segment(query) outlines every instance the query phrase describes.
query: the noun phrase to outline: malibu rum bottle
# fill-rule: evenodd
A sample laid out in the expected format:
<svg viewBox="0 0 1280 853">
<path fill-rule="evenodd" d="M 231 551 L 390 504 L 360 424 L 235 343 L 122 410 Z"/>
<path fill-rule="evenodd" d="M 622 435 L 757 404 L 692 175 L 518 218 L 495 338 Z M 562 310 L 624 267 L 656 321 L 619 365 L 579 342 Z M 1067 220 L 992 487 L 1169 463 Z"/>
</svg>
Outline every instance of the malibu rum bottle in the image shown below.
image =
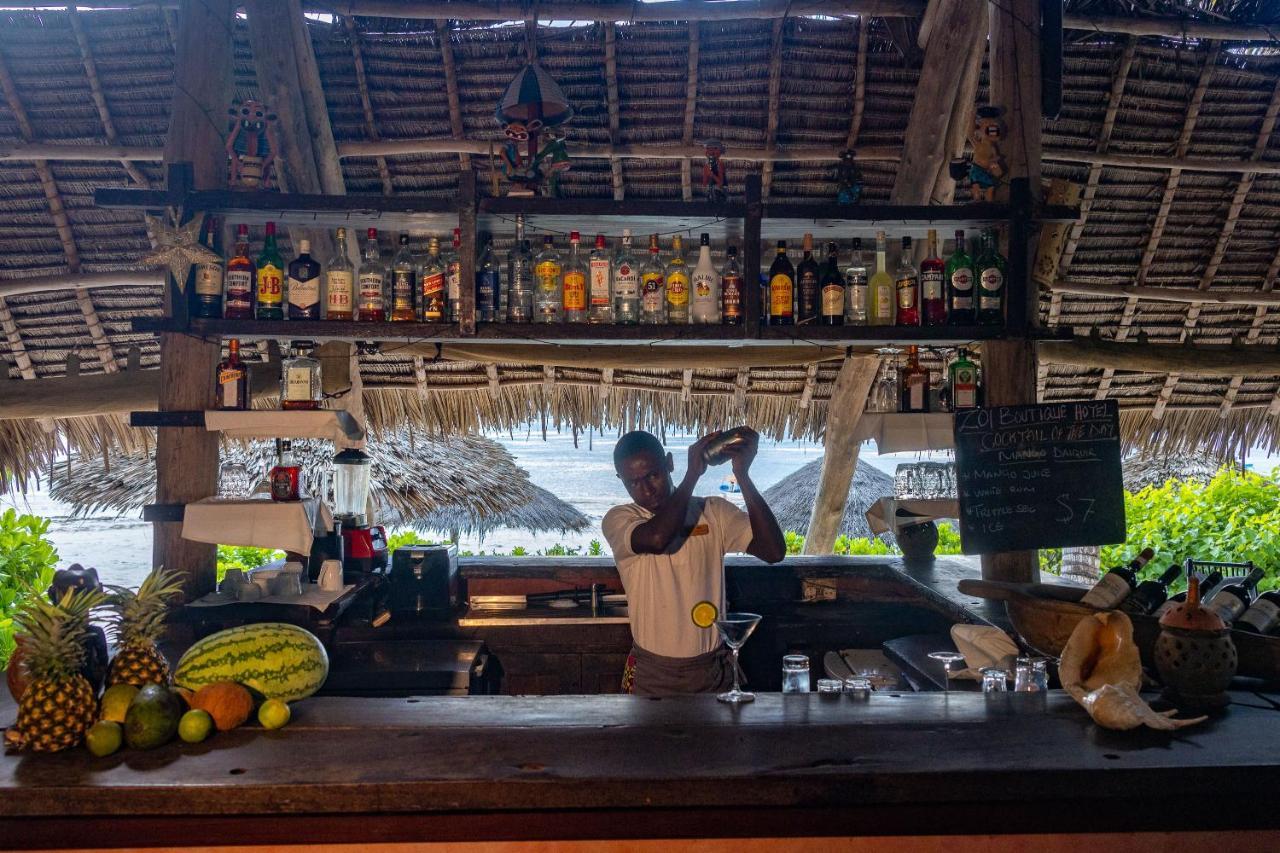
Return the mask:
<svg viewBox="0 0 1280 853">
<path fill-rule="evenodd" d="M 787 255 L 786 241 L 778 241 L 776 255 L 769 271 L 768 294 L 768 324 L 773 325 L 792 325 L 794 318 L 794 292 L 795 270 Z"/>
<path fill-rule="evenodd" d="M 802 259 L 796 270 L 796 287 L 798 295 L 798 311 L 796 319 L 797 325 L 816 323 L 819 312 L 819 284 L 820 270 L 818 262 L 813 258 L 813 237 L 811 233 L 804 233 L 802 244 Z"/>
<path fill-rule="evenodd" d="M 887 257 L 886 234 L 881 230 L 876 236 L 876 269 L 869 282 L 868 293 L 869 324 L 873 326 L 892 326 L 895 320 L 894 299 L 894 281 L 887 270 Z"/>
<path fill-rule="evenodd" d="M 196 301 L 194 315 L 203 318 L 219 318 L 223 316 L 224 273 L 221 261 L 197 264 L 195 268 L 194 287 Z M 215 238 L 216 232 L 216 218 L 208 217 L 204 224 L 202 244 L 211 251 L 218 255 Z"/>
<path fill-rule="evenodd" d="M 346 229 L 339 226 L 336 230 L 336 252 L 325 271 L 326 293 L 326 319 L 334 321 L 350 321 L 354 319 L 354 303 L 355 267 L 347 255 L 346 236 Z"/>
<path fill-rule="evenodd" d="M 938 254 L 937 231 L 931 228 L 928 232 L 927 247 L 927 257 L 922 261 L 920 269 L 920 293 L 922 320 L 923 326 L 941 326 L 946 324 L 945 273 L 945 264 Z"/>
<path fill-rule="evenodd" d="M 533 297 L 534 323 L 557 323 L 561 321 L 563 310 L 562 275 L 562 264 L 551 235 L 545 235 L 543 249 L 536 257 L 534 267 L 534 293 Z"/>
<path fill-rule="evenodd" d="M 428 252 L 419 271 L 419 321 L 429 323 L 441 323 L 446 321 L 446 313 L 448 309 L 446 282 L 446 271 L 440 255 L 439 238 L 431 237 L 428 244 Z"/>
<path fill-rule="evenodd" d="M 289 263 L 287 286 L 288 311 L 290 320 L 313 320 L 320 319 L 320 264 L 310 257 L 310 241 L 304 239 L 299 241 L 299 256 Z"/>
<path fill-rule="evenodd" d="M 563 320 L 570 323 L 586 323 L 588 318 L 587 303 L 587 271 L 580 254 L 580 235 L 578 231 L 572 231 L 570 235 L 570 249 L 568 258 L 563 265 L 562 278 Z"/>
<path fill-rule="evenodd" d="M 409 235 L 403 231 L 399 236 L 399 248 L 393 260 L 391 276 L 391 322 L 413 322 L 416 318 L 415 305 L 416 267 L 409 245 Z"/>
<path fill-rule="evenodd" d="M 689 323 L 690 311 L 690 278 L 689 269 L 683 254 L 682 238 L 675 234 L 672 239 L 672 256 L 665 269 L 664 276 L 667 310 L 667 323 L 684 325 Z"/>
<path fill-rule="evenodd" d="M 368 321 L 381 322 L 386 320 L 386 271 L 383 263 L 379 246 L 377 229 L 371 227 L 367 232 L 367 238 L 362 254 L 362 262 L 358 277 L 358 319 Z"/>
<path fill-rule="evenodd" d="M 663 324 L 667 322 L 667 302 L 665 290 L 665 269 L 659 257 L 658 234 L 650 235 L 649 258 L 640 271 L 641 305 L 640 323 L 645 324 Z"/>
<path fill-rule="evenodd" d="M 827 261 L 822 268 L 820 278 L 820 320 L 823 325 L 834 326 L 843 325 L 845 316 L 846 288 L 846 281 L 839 268 L 837 244 L 829 241 L 826 245 Z"/>
<path fill-rule="evenodd" d="M 966 250 L 965 235 L 963 230 L 956 230 L 953 254 L 947 259 L 944 273 L 946 281 L 947 321 L 950 326 L 969 326 L 975 324 L 974 285 L 973 262 Z"/>
<path fill-rule="evenodd" d="M 902 250 L 895 276 L 896 308 L 896 326 L 920 326 L 919 297 L 919 282 L 918 273 L 911 260 L 912 246 L 912 238 L 908 236 L 902 238 Z"/>
<path fill-rule="evenodd" d="M 257 320 L 281 320 L 285 318 L 283 303 L 284 295 L 284 263 L 277 246 L 275 222 L 268 222 L 265 226 L 264 247 L 256 262 Z"/>
<path fill-rule="evenodd" d="M 978 308 L 976 320 L 979 325 L 1001 325 L 1004 321 L 1004 302 L 1006 271 L 1006 263 L 1004 257 L 999 254 L 995 229 L 987 229 L 983 235 L 982 251 L 977 260 L 975 266 L 978 271 Z"/>
<path fill-rule="evenodd" d="M 699 256 L 692 274 L 691 322 L 698 324 L 713 324 L 719 321 L 720 296 L 717 284 L 717 274 L 712 262 L 709 235 L 705 233 L 700 235 Z"/>
<path fill-rule="evenodd" d="M 254 315 L 255 299 L 255 265 L 249 254 L 248 226 L 240 223 L 237 227 L 236 241 L 233 256 L 228 260 L 225 278 L 225 317 L 229 319 L 252 319 Z"/>
<path fill-rule="evenodd" d="M 617 254 L 613 262 L 613 283 L 614 317 L 616 323 L 631 325 L 636 324 L 640 321 L 641 305 L 640 280 L 639 265 L 632 251 L 632 237 L 629 229 L 624 229 Z"/>
<path fill-rule="evenodd" d="M 730 245 L 726 249 L 726 259 L 720 273 L 721 321 L 723 325 L 736 326 L 743 324 L 742 305 L 744 282 L 740 266 L 737 258 L 738 250 L 736 246 Z"/>
</svg>

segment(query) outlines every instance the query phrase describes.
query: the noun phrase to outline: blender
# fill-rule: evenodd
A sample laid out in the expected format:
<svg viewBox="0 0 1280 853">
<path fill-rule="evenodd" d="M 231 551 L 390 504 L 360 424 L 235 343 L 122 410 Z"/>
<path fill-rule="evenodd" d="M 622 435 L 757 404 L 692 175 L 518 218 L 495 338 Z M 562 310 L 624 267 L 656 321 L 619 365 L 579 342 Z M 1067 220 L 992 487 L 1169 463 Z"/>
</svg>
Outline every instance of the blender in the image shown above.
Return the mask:
<svg viewBox="0 0 1280 853">
<path fill-rule="evenodd" d="M 385 530 L 382 526 L 371 524 L 367 513 L 372 469 L 370 456 L 357 449 L 346 449 L 334 456 L 334 519 L 340 523 L 342 544 L 344 582 L 353 582 L 372 572 L 386 572 L 389 555 Z"/>
</svg>

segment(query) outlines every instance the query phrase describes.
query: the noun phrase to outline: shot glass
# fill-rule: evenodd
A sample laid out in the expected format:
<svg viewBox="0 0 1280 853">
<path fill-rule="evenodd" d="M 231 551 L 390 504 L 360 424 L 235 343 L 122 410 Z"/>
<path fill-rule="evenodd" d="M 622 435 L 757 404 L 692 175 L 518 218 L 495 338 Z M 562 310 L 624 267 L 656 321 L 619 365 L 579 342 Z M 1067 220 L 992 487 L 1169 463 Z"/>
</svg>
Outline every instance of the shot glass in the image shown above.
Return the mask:
<svg viewBox="0 0 1280 853">
<path fill-rule="evenodd" d="M 872 684 L 869 679 L 858 677 L 845 678 L 843 685 L 844 693 L 850 696 L 850 698 L 856 701 L 865 701 L 869 700 L 872 689 Z"/>
<path fill-rule="evenodd" d="M 843 682 L 838 679 L 833 679 L 823 678 L 817 680 L 817 692 L 825 698 L 831 698 L 843 692 Z"/>
<path fill-rule="evenodd" d="M 793 654 L 783 656 L 782 693 L 807 693 L 810 689 L 810 678 L 809 659 L 806 655 Z"/>
<path fill-rule="evenodd" d="M 982 689 L 983 693 L 1007 692 L 1008 674 L 1006 670 L 995 668 L 984 668 L 981 670 L 982 678 Z"/>
<path fill-rule="evenodd" d="M 1015 692 L 1043 692 L 1047 690 L 1049 684 L 1046 658 L 1018 657 L 1016 661 L 1015 672 Z"/>
</svg>

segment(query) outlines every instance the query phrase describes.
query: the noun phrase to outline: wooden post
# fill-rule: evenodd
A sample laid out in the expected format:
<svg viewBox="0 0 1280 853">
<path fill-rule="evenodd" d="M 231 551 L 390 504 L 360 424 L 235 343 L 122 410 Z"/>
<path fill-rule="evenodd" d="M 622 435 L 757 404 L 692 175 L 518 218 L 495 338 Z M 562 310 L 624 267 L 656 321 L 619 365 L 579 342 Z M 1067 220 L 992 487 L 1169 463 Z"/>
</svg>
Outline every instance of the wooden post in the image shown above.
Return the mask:
<svg viewBox="0 0 1280 853">
<path fill-rule="evenodd" d="M 828 406 L 822 471 L 804 545 L 804 554 L 819 555 L 832 553 L 846 505 L 849 490 L 856 468 L 859 450 L 856 434 L 867 397 L 879 368 L 879 358 L 873 355 L 846 359 L 838 375 Z"/>
<path fill-rule="evenodd" d="M 1009 339 L 985 342 L 983 346 L 982 363 L 986 405 L 991 406 L 1017 405 L 1036 402 L 1036 378 L 1034 342 L 1027 339 Z M 984 579 L 1023 582 L 1039 582 L 1038 553 L 1034 550 L 981 555 L 982 575 Z"/>
<path fill-rule="evenodd" d="M 457 320 L 462 336 L 473 336 L 476 331 L 476 284 L 475 271 L 476 267 L 477 229 L 476 177 L 473 170 L 468 169 L 460 174 L 459 191 L 460 210 L 459 215 L 460 245 L 460 316 Z"/>
<path fill-rule="evenodd" d="M 762 256 L 761 234 L 763 209 L 762 200 L 762 180 L 760 175 L 750 174 L 745 177 L 745 200 L 746 211 L 743 225 L 742 270 L 744 292 L 742 296 L 743 304 L 743 326 L 746 337 L 758 337 L 762 313 L 768 310 L 762 303 L 759 281 Z"/>
<path fill-rule="evenodd" d="M 219 189 L 225 186 L 227 173 L 225 152 L 226 114 L 232 95 L 234 4 L 229 0 L 182 0 L 173 99 L 164 163 L 192 163 L 194 184 L 197 189 Z M 156 459 L 157 503 L 187 503 L 215 494 L 218 469 L 218 436 L 201 428 L 158 429 Z M 161 374 L 158 410 L 199 410 L 211 408 L 214 402 L 213 378 L 220 355 L 220 344 L 174 333 L 160 334 Z M 158 522 L 154 524 L 153 563 L 183 574 L 184 594 L 188 601 L 215 588 L 215 546 L 182 539 L 180 522 Z M 175 308 L 171 288 L 166 288 L 165 316 L 173 316 Z"/>
</svg>

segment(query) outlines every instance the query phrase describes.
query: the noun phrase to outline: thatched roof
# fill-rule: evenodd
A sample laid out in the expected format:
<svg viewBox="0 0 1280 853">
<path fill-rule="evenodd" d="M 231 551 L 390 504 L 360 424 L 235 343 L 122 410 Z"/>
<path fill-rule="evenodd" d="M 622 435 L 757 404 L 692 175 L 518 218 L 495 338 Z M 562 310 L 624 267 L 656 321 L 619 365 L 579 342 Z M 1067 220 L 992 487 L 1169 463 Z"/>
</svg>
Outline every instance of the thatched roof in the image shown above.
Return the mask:
<svg viewBox="0 0 1280 853">
<path fill-rule="evenodd" d="M 1077 283 L 1270 290 L 1280 272 L 1280 175 L 1087 164 L 1091 157 L 1136 155 L 1280 163 L 1273 118 L 1280 95 L 1280 55 L 1271 45 L 1129 36 L 1075 28 L 1066 35 L 1063 112 L 1044 124 L 1045 172 L 1091 189 L 1083 224 L 1069 244 L 1060 276 Z M 920 69 L 899 51 L 886 19 L 789 17 L 780 26 L 763 19 L 563 25 L 536 27 L 538 57 L 578 108 L 567 128 L 569 144 L 672 144 L 718 136 L 728 146 L 729 190 L 740 197 L 745 176 L 766 167 L 732 159 L 733 147 L 900 147 Z M 164 144 L 173 85 L 175 15 L 164 3 L 97 12 L 0 12 L 0 67 L 12 84 L 0 100 L 0 280 L 133 269 L 149 244 L 140 214 L 93 207 L 94 188 L 162 183 L 158 162 L 7 160 L 3 149 L 26 144 L 116 145 L 155 150 Z M 723 426 L 744 416 L 770 436 L 816 436 L 821 432 L 831 371 L 824 367 L 806 392 L 805 369 L 752 370 L 743 389 L 730 372 L 633 371 L 634 387 L 606 387 L 599 369 L 559 374 L 586 384 L 543 388 L 538 366 L 500 365 L 496 377 L 472 363 L 427 363 L 420 391 L 412 361 L 388 355 L 366 361 L 370 410 L 383 426 L 410 420 L 455 432 L 542 417 L 582 427 L 628 425 Z M 525 56 L 525 27 L 454 20 L 441 34 L 432 21 L 363 17 L 311 21 L 310 30 L 337 143 L 450 138 L 453 134 L 442 46 L 447 40 L 456 86 L 461 135 L 470 140 L 500 139 L 492 108 Z M 1043 372 L 1042 399 L 1117 398 L 1125 409 L 1126 436 L 1170 449 L 1212 440 L 1220 454 L 1241 444 L 1280 442 L 1280 417 L 1268 407 L 1280 392 L 1280 377 L 1202 378 L 1053 366 Z M 80 353 L 86 374 L 139 346 L 143 368 L 156 366 L 159 348 L 152 335 L 131 333 L 128 320 L 160 313 L 160 288 L 137 286 L 51 291 L 0 298 L 0 352 L 15 379 L 61 376 L 68 353 Z M 1047 324 L 1102 328 L 1106 336 L 1225 343 L 1236 337 L 1266 348 L 1280 342 L 1280 315 L 1249 305 L 1186 304 L 1070 293 L 1043 297 Z M 457 153 L 343 158 L 347 191 L 451 198 L 459 187 Z M 1267 24 L 1276 22 L 1276 7 L 1260 2 L 1068 0 L 1067 13 Z M 829 200 L 836 176 L 834 161 L 771 163 L 767 198 L 774 202 Z M 685 164 L 680 159 L 617 160 L 622 190 L 628 198 L 681 199 Z M 40 424 L 0 424 L 0 461 L 12 470 L 38 464 L 51 439 Z M 568 197 L 612 198 L 615 175 L 607 159 L 575 159 L 561 186 Z M 116 424 L 62 425 L 64 445 L 93 454 L 132 442 Z M 252 52 L 242 19 L 236 30 L 236 87 L 239 98 L 258 94 Z M 881 159 L 863 164 L 867 201 L 886 201 L 898 164 Z M 610 33 L 616 46 L 617 130 L 611 134 L 605 54 Z M 691 31 L 698 47 L 691 130 L 684 130 Z M 784 65 L 771 137 L 770 62 L 775 43 Z M 471 156 L 482 192 L 488 192 L 488 157 Z M 861 68 L 866 100 L 854 102 Z M 54 213 L 65 208 L 67 223 L 60 233 Z M 1119 97 L 1108 121 L 1108 98 L 1114 87 Z M 985 70 L 978 97 L 987 98 Z"/>
<path fill-rule="evenodd" d="M 588 527 L 588 519 L 574 507 L 534 484 L 501 445 L 480 435 L 432 440 L 401 434 L 372 441 L 366 451 L 373 457 L 372 494 L 381 523 L 427 531 L 485 532 L 500 526 L 538 531 L 576 531 Z M 106 460 L 73 458 L 52 468 L 50 496 L 73 505 L 76 512 L 85 514 L 102 510 L 129 512 L 153 502 L 156 478 L 153 455 L 112 455 Z M 320 440 L 299 440 L 292 445 L 303 472 L 307 492 L 323 494 L 331 469 L 332 445 Z M 251 472 L 266 472 L 274 462 L 274 449 L 268 442 L 228 443 L 223 456 L 224 463 L 239 462 Z"/>
<path fill-rule="evenodd" d="M 1161 487 L 1170 479 L 1206 482 L 1213 478 L 1225 463 L 1223 459 L 1206 454 L 1185 453 L 1174 455 L 1144 454 L 1131 455 L 1123 460 L 1123 485 L 1126 491 L 1135 492 L 1149 486 Z"/>
<path fill-rule="evenodd" d="M 806 534 L 821 475 L 823 456 L 810 462 L 765 490 L 763 494 L 783 530 Z M 844 512 L 838 532 L 852 536 L 868 538 L 874 536 L 865 517 L 866 511 L 880 498 L 893 495 L 894 488 L 892 477 L 863 461 L 858 461 Z"/>
</svg>

